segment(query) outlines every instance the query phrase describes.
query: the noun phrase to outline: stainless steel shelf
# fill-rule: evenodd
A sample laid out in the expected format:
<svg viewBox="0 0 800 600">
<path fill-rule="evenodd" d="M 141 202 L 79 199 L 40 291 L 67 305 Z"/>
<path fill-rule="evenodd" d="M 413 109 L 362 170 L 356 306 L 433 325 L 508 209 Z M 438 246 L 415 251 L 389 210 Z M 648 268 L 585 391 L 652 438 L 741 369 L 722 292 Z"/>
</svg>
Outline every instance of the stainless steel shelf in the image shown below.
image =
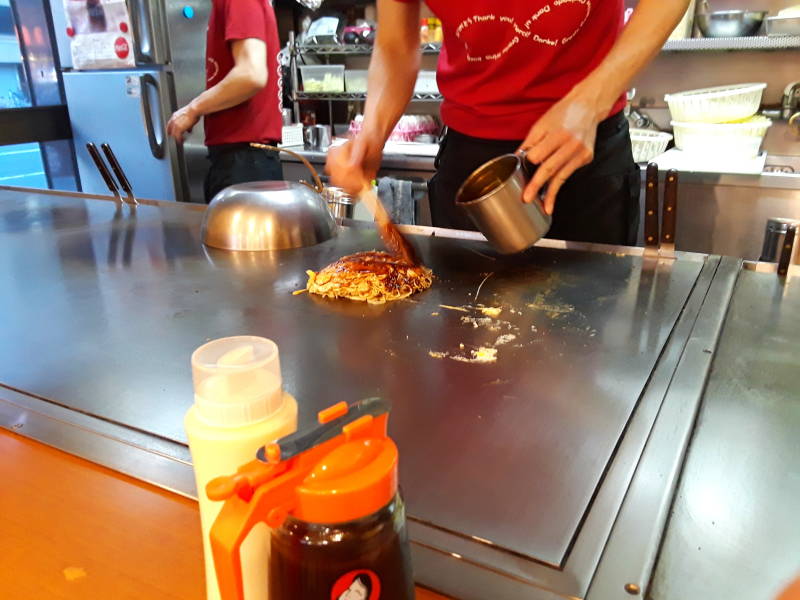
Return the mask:
<svg viewBox="0 0 800 600">
<path fill-rule="evenodd" d="M 693 51 L 725 51 L 748 50 L 774 50 L 800 48 L 800 36 L 789 35 L 772 37 L 764 36 L 736 37 L 726 38 L 695 38 L 670 41 L 666 42 L 662 50 L 666 52 Z M 369 45 L 308 45 L 298 47 L 298 52 L 302 54 L 317 55 L 367 55 L 371 53 L 373 47 Z M 422 46 L 423 53 L 432 54 L 440 53 L 441 43 L 430 43 Z"/>
<path fill-rule="evenodd" d="M 764 50 L 774 50 L 800 48 L 800 36 L 778 36 L 774 37 L 760 36 L 752 36 L 750 37 L 713 38 L 697 38 L 669 41 L 665 44 L 662 50 L 666 52 L 717 51 Z"/>
<path fill-rule="evenodd" d="M 297 92 L 297 100 L 320 100 L 343 101 L 363 101 L 367 98 L 365 93 L 351 92 L 342 92 L 338 93 L 328 92 Z M 432 101 L 436 102 L 442 100 L 442 95 L 438 93 L 415 93 L 410 100 L 415 101 Z"/>
<path fill-rule="evenodd" d="M 329 45 L 298 45 L 297 50 L 299 54 L 320 55 L 370 55 L 374 46 L 365 44 L 331 44 Z M 428 43 L 421 46 L 422 53 L 431 54 L 435 54 L 440 52 L 441 48 L 441 43 Z"/>
</svg>

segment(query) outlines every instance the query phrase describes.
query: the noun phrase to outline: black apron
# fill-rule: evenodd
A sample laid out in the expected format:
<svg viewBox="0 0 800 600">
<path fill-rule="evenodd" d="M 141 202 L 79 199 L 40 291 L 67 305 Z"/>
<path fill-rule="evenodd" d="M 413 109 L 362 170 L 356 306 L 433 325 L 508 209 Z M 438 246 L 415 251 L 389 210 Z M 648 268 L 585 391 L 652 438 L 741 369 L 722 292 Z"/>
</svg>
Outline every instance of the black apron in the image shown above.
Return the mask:
<svg viewBox="0 0 800 600">
<path fill-rule="evenodd" d="M 562 186 L 557 195 L 551 228 L 546 237 L 553 239 L 622 245 L 636 245 L 639 224 L 640 169 L 633 160 L 627 120 L 621 112 L 601 122 L 598 126 L 593 161 L 573 173 Z M 456 192 L 469 175 L 482 164 L 500 155 L 516 152 L 523 140 L 502 140 L 475 138 L 448 128 L 435 161 L 437 171 L 428 184 L 432 224 L 437 227 L 471 230 L 477 229 L 464 211 L 455 204 Z"/>
</svg>

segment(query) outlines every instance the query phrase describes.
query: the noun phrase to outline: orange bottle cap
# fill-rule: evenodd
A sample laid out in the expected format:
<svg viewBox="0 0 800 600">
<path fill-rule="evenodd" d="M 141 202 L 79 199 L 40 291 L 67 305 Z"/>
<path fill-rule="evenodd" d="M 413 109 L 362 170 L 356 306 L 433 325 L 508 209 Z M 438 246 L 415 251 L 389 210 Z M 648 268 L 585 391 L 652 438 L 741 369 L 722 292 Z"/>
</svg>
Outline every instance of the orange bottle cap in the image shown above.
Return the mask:
<svg viewBox="0 0 800 600">
<path fill-rule="evenodd" d="M 397 473 L 398 449 L 390 438 L 378 439 L 373 438 L 348 442 L 332 451 L 320 461 L 297 489 L 297 505 L 291 514 L 304 521 L 325 524 L 339 523 L 354 520 L 376 512 L 391 502 L 397 491 L 398 480 Z"/>
</svg>

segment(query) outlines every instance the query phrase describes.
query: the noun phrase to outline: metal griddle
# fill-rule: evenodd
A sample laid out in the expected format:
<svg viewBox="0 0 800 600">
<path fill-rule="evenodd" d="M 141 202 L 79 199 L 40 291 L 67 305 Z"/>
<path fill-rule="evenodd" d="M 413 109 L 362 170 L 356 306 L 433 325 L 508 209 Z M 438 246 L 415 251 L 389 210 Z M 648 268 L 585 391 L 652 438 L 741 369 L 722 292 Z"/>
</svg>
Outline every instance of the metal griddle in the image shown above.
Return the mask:
<svg viewBox="0 0 800 600">
<path fill-rule="evenodd" d="M 699 417 L 700 426 L 690 447 L 650 593 L 655 600 L 724 598 L 773 599 L 796 576 L 800 560 L 800 520 L 796 517 L 800 492 L 800 397 L 798 341 L 800 333 L 800 276 L 781 278 L 774 274 L 743 270 L 738 279 Z M 687 576 L 673 577 L 678 572 Z"/>
<path fill-rule="evenodd" d="M 513 258 L 495 256 L 487 245 L 464 240 L 416 238 L 420 255 L 437 277 L 432 289 L 405 301 L 377 306 L 291 294 L 305 285 L 305 269 L 318 269 L 347 253 L 380 247 L 374 230 L 343 227 L 335 239 L 312 248 L 262 253 L 231 253 L 203 248 L 199 241 L 200 210 L 166 203 L 131 208 L 110 202 L 20 193 L 0 204 L 0 280 L 14 283 L 0 298 L 0 310 L 7 317 L 0 347 L 0 384 L 148 437 L 155 448 L 160 440 L 185 443 L 182 418 L 192 401 L 189 355 L 208 339 L 245 333 L 270 337 L 279 344 L 285 388 L 297 397 L 305 424 L 321 409 L 339 401 L 380 395 L 392 401 L 391 433 L 401 450 L 401 481 L 414 523 L 526 561 L 562 569 L 633 413 L 704 266 L 703 260 L 647 260 L 622 253 L 536 248 Z M 486 364 L 459 361 L 479 348 L 497 347 L 497 362 Z M 483 315 L 480 306 L 502 308 L 499 316 Z"/>
<path fill-rule="evenodd" d="M 305 284 L 305 268 L 318 269 L 345 254 L 380 246 L 373 231 L 344 229 L 334 240 L 311 248 L 240 256 L 200 248 L 197 236 L 201 213 L 146 206 L 115 221 L 114 204 L 66 201 L 42 210 L 29 205 L 3 211 L 2 228 L 11 244 L 0 277 L 17 281 L 14 291 L 0 299 L 2 313 L 16 316 L 0 348 L 0 380 L 5 384 L 118 423 L 185 443 L 182 416 L 193 400 L 188 355 L 208 339 L 243 333 L 269 336 L 279 344 L 286 388 L 300 400 L 305 421 L 333 402 L 377 395 L 393 401 L 392 430 L 402 449 L 402 479 L 412 515 L 451 530 L 472 535 L 551 564 L 560 564 L 651 370 L 701 269 L 697 262 L 666 262 L 643 279 L 640 258 L 539 248 L 514 259 L 494 257 L 485 245 L 441 239 L 418 239 L 421 256 L 438 277 L 432 290 L 409 300 L 379 307 L 291 294 Z M 516 337 L 497 347 L 496 363 L 478 364 L 430 356 L 435 352 L 470 359 L 474 348 L 490 347 L 507 334 Z M 477 526 L 480 516 L 496 509 L 499 494 L 515 486 L 519 493 L 504 496 L 504 510 L 517 517 Z M 503 309 L 496 319 L 472 308 L 481 282 L 478 303 Z"/>
</svg>

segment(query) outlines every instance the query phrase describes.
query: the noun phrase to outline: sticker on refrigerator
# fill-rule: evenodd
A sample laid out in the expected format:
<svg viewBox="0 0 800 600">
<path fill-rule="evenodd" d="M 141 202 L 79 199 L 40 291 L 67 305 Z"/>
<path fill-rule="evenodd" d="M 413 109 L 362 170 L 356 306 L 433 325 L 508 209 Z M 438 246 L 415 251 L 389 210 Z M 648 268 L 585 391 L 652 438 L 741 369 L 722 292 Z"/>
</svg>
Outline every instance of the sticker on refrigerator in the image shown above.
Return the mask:
<svg viewBox="0 0 800 600">
<path fill-rule="evenodd" d="M 135 98 L 139 98 L 141 95 L 141 82 L 139 76 L 125 76 L 125 90 L 126 96 Z"/>
<path fill-rule="evenodd" d="M 376 573 L 365 569 L 348 572 L 340 577 L 334 585 L 331 591 L 330 600 L 379 600 L 381 592 L 380 580 Z"/>
<path fill-rule="evenodd" d="M 133 41 L 130 31 L 130 17 L 125 0 L 63 0 L 67 24 L 67 34 L 70 40 L 71 54 L 74 68 L 79 70 L 125 68 L 135 66 L 135 60 L 133 50 Z"/>
</svg>

